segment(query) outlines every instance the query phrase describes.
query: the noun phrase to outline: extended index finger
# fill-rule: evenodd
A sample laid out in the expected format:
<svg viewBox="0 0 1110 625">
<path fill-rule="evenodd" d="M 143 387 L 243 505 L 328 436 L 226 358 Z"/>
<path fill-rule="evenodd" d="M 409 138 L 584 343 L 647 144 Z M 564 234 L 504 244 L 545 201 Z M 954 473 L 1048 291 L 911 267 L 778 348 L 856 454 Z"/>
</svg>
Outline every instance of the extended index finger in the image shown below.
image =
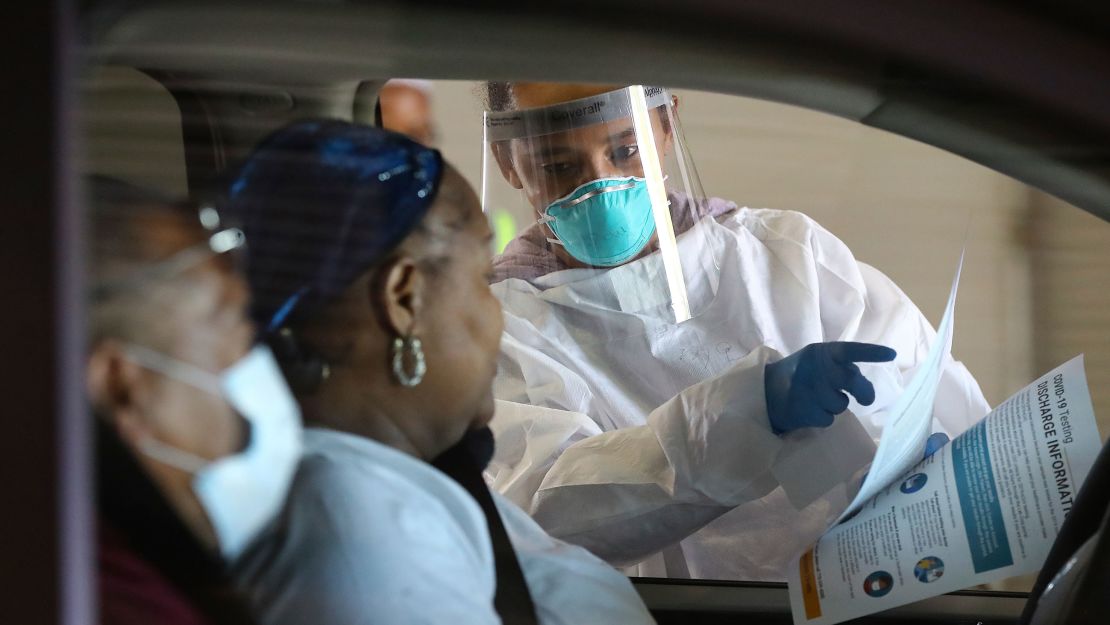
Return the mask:
<svg viewBox="0 0 1110 625">
<path fill-rule="evenodd" d="M 876 344 L 857 342 L 833 342 L 828 344 L 828 352 L 831 358 L 839 364 L 844 364 L 858 362 L 888 362 L 895 359 L 897 353 L 891 348 Z"/>
</svg>

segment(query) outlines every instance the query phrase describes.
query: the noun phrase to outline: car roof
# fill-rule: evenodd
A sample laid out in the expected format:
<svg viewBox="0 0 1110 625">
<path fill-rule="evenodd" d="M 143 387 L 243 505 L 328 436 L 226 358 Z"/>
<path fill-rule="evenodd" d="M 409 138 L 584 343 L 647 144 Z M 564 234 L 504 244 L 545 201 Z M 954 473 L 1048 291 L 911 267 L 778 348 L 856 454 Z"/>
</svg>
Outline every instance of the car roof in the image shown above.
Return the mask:
<svg viewBox="0 0 1110 625">
<path fill-rule="evenodd" d="M 170 1 L 147 6 L 111 4 L 84 16 L 90 61 L 120 64 L 212 84 L 239 82 L 291 87 L 412 76 L 443 79 L 528 79 L 661 84 L 755 97 L 827 112 L 943 148 L 1052 194 L 1106 219 L 1110 217 L 1110 48 L 1085 5 L 1070 2 L 1055 10 L 1009 7 L 979 1 L 954 2 L 949 12 L 931 2 L 884 7 L 856 0 L 838 3 L 834 13 L 824 3 L 782 0 L 729 3 L 694 0 L 681 3 L 605 0 L 525 7 L 522 3 L 481 1 L 461 7 L 430 0 L 402 3 L 256 3 L 239 0 L 199 7 L 196 2 Z M 609 15 L 615 19 L 583 19 L 588 15 Z"/>
</svg>

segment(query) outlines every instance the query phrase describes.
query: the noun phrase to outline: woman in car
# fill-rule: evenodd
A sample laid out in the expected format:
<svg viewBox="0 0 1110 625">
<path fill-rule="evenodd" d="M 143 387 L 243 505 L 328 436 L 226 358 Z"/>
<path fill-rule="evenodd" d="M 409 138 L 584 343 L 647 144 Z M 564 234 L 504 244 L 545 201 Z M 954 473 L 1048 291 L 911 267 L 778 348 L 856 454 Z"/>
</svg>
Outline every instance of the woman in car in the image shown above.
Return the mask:
<svg viewBox="0 0 1110 625">
<path fill-rule="evenodd" d="M 300 420 L 296 405 L 270 353 L 264 347 L 251 349 L 254 331 L 246 315 L 246 287 L 232 271 L 226 253 L 242 243 L 241 231 L 205 232 L 193 209 L 118 181 L 91 178 L 91 279 L 86 384 L 96 424 L 97 455 L 100 621 L 107 625 L 252 624 L 245 601 L 231 592 L 225 569 L 248 545 L 281 507 L 300 454 Z"/>
<path fill-rule="evenodd" d="M 487 489 L 481 473 L 492 452 L 492 438 L 486 426 L 493 414 L 492 389 L 502 328 L 499 305 L 488 289 L 491 232 L 472 189 L 436 152 L 395 133 L 336 121 L 305 121 L 276 132 L 255 149 L 230 187 L 228 207 L 249 237 L 247 272 L 253 298 L 252 313 L 274 349 L 306 417 L 305 454 L 280 522 L 235 566 L 238 580 L 267 624 L 444 623 L 644 623 L 652 620 L 627 578 L 587 551 L 550 538 L 526 513 Z"/>
</svg>

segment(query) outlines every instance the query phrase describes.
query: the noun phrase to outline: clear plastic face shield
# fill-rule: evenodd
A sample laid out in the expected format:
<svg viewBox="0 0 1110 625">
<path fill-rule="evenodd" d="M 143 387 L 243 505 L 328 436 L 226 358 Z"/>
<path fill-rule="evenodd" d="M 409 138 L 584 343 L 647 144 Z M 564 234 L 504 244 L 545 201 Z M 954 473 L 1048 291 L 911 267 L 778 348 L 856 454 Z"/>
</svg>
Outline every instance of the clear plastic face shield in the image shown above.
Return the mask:
<svg viewBox="0 0 1110 625">
<path fill-rule="evenodd" d="M 662 87 L 635 86 L 538 108 L 485 112 L 482 206 L 496 221 L 499 213 L 511 213 L 520 227 L 495 264 L 495 282 L 521 279 L 553 298 L 568 298 L 585 307 L 647 317 L 670 323 L 681 323 L 698 314 L 716 290 L 711 276 L 717 264 L 712 246 L 706 244 L 705 219 L 711 216 L 676 115 L 676 100 Z"/>
</svg>

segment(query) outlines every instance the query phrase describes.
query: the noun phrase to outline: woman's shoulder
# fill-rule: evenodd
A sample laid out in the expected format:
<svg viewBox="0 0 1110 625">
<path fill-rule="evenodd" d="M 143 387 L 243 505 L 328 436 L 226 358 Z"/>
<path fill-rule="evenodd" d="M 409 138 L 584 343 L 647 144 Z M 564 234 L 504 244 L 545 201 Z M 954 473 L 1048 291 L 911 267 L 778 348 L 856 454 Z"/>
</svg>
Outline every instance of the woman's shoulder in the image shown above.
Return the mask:
<svg viewBox="0 0 1110 625">
<path fill-rule="evenodd" d="M 426 622 L 439 622 L 441 609 L 449 613 L 461 606 L 476 613 L 489 612 L 494 585 L 492 553 L 483 514 L 472 498 L 445 476 L 418 459 L 371 440 L 347 434 L 311 429 L 306 430 L 304 453 L 279 522 L 236 567 L 239 580 L 271 623 L 329 622 L 344 623 L 364 622 L 366 614 L 383 615 L 384 622 L 412 622 L 415 615 L 430 614 Z"/>
<path fill-rule="evenodd" d="M 202 613 L 202 609 L 189 598 L 184 590 L 177 586 L 134 548 L 123 533 L 113 527 L 110 521 L 100 518 L 97 525 L 97 568 L 98 596 L 101 622 L 122 625 L 157 623 L 168 625 L 210 625 L 211 621 Z"/>
<path fill-rule="evenodd" d="M 483 527 L 481 510 L 469 495 L 452 480 L 427 463 L 408 454 L 361 436 L 318 428 L 308 428 L 305 432 L 305 451 L 291 490 L 291 498 L 311 498 L 335 512 L 348 511 L 368 515 L 371 519 L 384 512 L 392 521 L 414 511 L 424 518 L 447 517 L 467 527 Z"/>
<path fill-rule="evenodd" d="M 419 560 L 430 553 L 453 553 L 459 561 L 482 567 L 490 554 L 488 533 L 482 509 L 461 487 L 427 463 L 375 441 L 348 434 L 308 428 L 305 437 L 305 453 L 295 475 L 276 533 L 281 539 L 270 547 L 278 548 L 293 561 L 343 562 L 364 574 L 388 561 L 399 568 L 404 561 L 406 569 L 423 566 Z"/>
</svg>

